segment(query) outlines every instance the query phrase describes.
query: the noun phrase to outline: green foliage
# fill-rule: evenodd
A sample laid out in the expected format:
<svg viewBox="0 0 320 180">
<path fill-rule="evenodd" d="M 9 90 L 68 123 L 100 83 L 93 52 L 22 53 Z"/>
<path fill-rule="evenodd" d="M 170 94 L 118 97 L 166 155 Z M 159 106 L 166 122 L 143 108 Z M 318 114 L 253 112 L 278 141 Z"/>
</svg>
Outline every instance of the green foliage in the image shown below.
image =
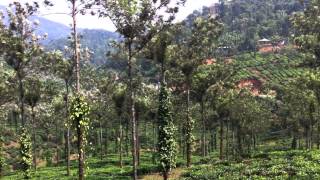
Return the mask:
<svg viewBox="0 0 320 180">
<path fill-rule="evenodd" d="M 291 79 L 299 77 L 307 69 L 302 66 L 304 60 L 304 56 L 294 50 L 286 50 L 278 54 L 262 54 L 258 53 L 254 56 L 253 54 L 247 53 L 236 56 L 233 64 L 234 70 L 233 82 L 237 82 L 244 79 L 252 79 L 250 78 L 258 79 L 262 81 L 267 81 L 268 84 L 283 84 Z"/>
<path fill-rule="evenodd" d="M 70 119 L 73 124 L 76 128 L 78 128 L 82 129 L 86 136 L 88 132 L 90 127 L 90 120 L 88 117 L 88 116 L 90 112 L 90 108 L 88 104 L 85 100 L 84 96 L 80 95 L 76 95 L 71 99 L 70 114 Z"/>
<path fill-rule="evenodd" d="M 303 48 L 306 52 L 310 52 L 315 55 L 314 61 L 315 59 L 314 66 L 319 66 L 320 60 L 320 47 L 319 42 L 320 34 L 319 30 L 320 26 L 320 11 L 319 7 L 320 1 L 318 0 L 310 0 L 304 12 L 298 13 L 296 13 L 292 19 L 293 24 L 297 32 L 295 39 L 295 42 Z"/>
<path fill-rule="evenodd" d="M 176 165 L 176 146 L 175 133 L 176 129 L 173 122 L 171 111 L 171 104 L 168 91 L 165 83 L 162 83 L 159 96 L 159 108 L 158 113 L 159 133 L 159 137 L 158 143 L 159 149 L 160 161 L 163 173 L 167 173 L 171 171 Z"/>
<path fill-rule="evenodd" d="M 0 136 L 0 177 L 2 177 L 4 172 L 4 168 L 6 164 L 5 162 L 4 147 L 4 140 L 2 136 Z"/>
<path fill-rule="evenodd" d="M 21 167 L 24 174 L 24 179 L 31 179 L 32 158 L 32 143 L 31 138 L 26 128 L 21 128 L 21 133 L 19 141 L 20 145 L 21 164 Z"/>
<path fill-rule="evenodd" d="M 77 129 L 79 154 L 84 154 L 86 148 L 87 142 L 87 136 L 89 132 L 90 128 L 90 120 L 89 118 L 90 108 L 88 104 L 85 100 L 84 96 L 80 95 L 81 94 L 77 94 L 71 99 L 70 112 L 70 120 L 74 127 Z"/>
<path fill-rule="evenodd" d="M 188 172 L 184 174 L 182 179 L 189 180 L 200 180 L 223 179 L 292 179 L 320 179 L 319 151 L 274 151 L 269 153 L 261 152 L 254 155 L 253 158 L 244 160 L 240 162 L 226 162 L 216 161 L 211 164 L 203 165 L 196 166 L 188 170 Z"/>
</svg>

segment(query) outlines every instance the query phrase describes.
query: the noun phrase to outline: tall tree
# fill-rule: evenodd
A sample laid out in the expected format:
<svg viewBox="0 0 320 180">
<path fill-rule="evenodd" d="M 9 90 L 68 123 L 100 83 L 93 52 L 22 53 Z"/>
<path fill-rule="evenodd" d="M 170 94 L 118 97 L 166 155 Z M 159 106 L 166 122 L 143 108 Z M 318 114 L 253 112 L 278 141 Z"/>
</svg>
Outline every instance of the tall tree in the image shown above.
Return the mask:
<svg viewBox="0 0 320 180">
<path fill-rule="evenodd" d="M 18 98 L 20 113 L 21 122 L 23 126 L 26 124 L 25 115 L 25 92 L 23 80 L 27 73 L 26 71 L 31 62 L 36 60 L 40 58 L 42 54 L 42 49 L 39 42 L 44 37 L 36 36 L 34 32 L 37 25 L 39 25 L 37 21 L 31 24 L 27 22 L 28 18 L 36 12 L 39 7 L 38 3 L 31 4 L 27 3 L 23 5 L 19 2 L 15 2 L 9 6 L 13 9 L 12 10 L 8 10 L 9 26 L 4 26 L 2 32 L 5 33 L 1 37 L 1 48 L 0 52 L 3 56 L 8 65 L 12 67 L 16 74 L 18 86 L 18 91 L 19 93 Z"/>
<path fill-rule="evenodd" d="M 123 153 L 123 143 L 122 145 L 123 139 L 123 130 L 122 126 L 123 122 L 122 117 L 123 119 L 123 113 L 122 113 L 124 109 L 123 108 L 125 101 L 125 91 L 123 87 L 118 87 L 118 88 L 113 96 L 113 100 L 115 104 L 116 112 L 118 116 L 119 122 L 119 134 L 118 138 L 119 142 L 119 160 L 120 168 L 124 167 L 123 166 L 123 159 L 122 161 Z"/>
<path fill-rule="evenodd" d="M 118 32 L 124 37 L 124 48 L 126 52 L 128 73 L 128 85 L 130 96 L 130 117 L 132 125 L 132 140 L 133 148 L 132 152 L 133 158 L 133 179 L 137 179 L 137 170 L 138 164 L 137 153 L 137 139 L 136 141 L 137 134 L 135 108 L 135 95 L 133 79 L 134 75 L 134 58 L 146 45 L 152 38 L 166 27 L 173 21 L 179 5 L 185 2 L 185 0 L 179 0 L 174 3 L 169 0 L 165 1 L 153 0 L 120 0 L 122 1 L 115 0 L 107 1 L 101 0 L 97 0 L 96 4 L 101 6 L 106 10 L 102 11 L 99 11 L 99 15 L 109 17 L 116 27 Z"/>
<path fill-rule="evenodd" d="M 72 81 L 74 76 L 73 74 L 74 66 L 74 62 L 72 61 L 72 57 L 73 51 L 72 53 L 71 48 L 66 47 L 65 52 L 65 54 L 63 54 L 59 51 L 48 52 L 47 56 L 50 67 L 54 74 L 64 81 L 65 91 L 64 99 L 65 105 L 65 123 L 66 127 L 65 138 L 65 150 L 66 156 L 67 172 L 67 176 L 71 175 L 70 174 L 70 132 L 70 127 L 71 125 L 69 119 L 69 97 L 71 86 Z M 66 56 L 66 58 L 63 57 Z"/>
<path fill-rule="evenodd" d="M 29 78 L 26 83 L 26 87 L 25 99 L 26 103 L 30 106 L 31 110 L 31 116 L 32 136 L 32 140 L 33 148 L 32 146 L 33 156 L 33 165 L 36 170 L 37 168 L 37 158 L 36 153 L 37 153 L 36 134 L 36 128 L 37 130 L 36 121 L 36 113 L 35 109 L 39 102 L 41 97 L 41 82 L 35 77 L 31 77 L 33 78 Z"/>
<path fill-rule="evenodd" d="M 315 55 L 315 58 L 313 58 L 313 66 L 319 67 L 320 61 L 320 34 L 319 30 L 320 26 L 320 19 L 318 18 L 320 14 L 320 11 L 319 6 L 320 2 L 319 0 L 315 0 L 307 1 L 303 0 L 300 2 L 307 3 L 308 1 L 308 5 L 306 8 L 304 12 L 297 13 L 293 16 L 292 21 L 297 34 L 293 34 L 295 35 L 295 42 L 300 46 L 301 46 L 304 51 L 311 53 Z"/>
<path fill-rule="evenodd" d="M 174 60 L 173 65 L 179 67 L 185 78 L 185 82 L 184 86 L 186 93 L 186 102 L 187 106 L 186 113 L 186 122 L 185 122 L 187 158 L 187 167 L 191 166 L 191 160 L 193 139 L 192 130 L 193 132 L 194 121 L 190 114 L 190 93 L 192 80 L 192 76 L 197 67 L 203 63 L 208 59 L 211 59 L 213 55 L 213 51 L 217 44 L 216 43 L 217 40 L 222 31 L 222 24 L 214 18 L 210 17 L 205 18 L 201 17 L 197 17 L 194 21 L 191 27 L 188 27 L 183 25 L 177 26 L 176 34 L 177 38 L 177 43 L 170 48 L 170 57 Z"/>
</svg>

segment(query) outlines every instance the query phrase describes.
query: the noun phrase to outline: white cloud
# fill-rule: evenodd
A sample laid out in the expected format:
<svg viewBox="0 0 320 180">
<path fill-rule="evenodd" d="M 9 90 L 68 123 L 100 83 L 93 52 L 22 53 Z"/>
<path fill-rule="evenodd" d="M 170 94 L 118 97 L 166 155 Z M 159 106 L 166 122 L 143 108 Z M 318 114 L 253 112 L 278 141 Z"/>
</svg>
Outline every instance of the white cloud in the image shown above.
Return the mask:
<svg viewBox="0 0 320 180">
<path fill-rule="evenodd" d="M 62 23 L 66 25 L 68 25 L 72 23 L 70 16 L 63 14 L 69 12 L 68 4 L 66 0 L 52 0 L 52 2 L 56 5 L 50 9 L 46 8 L 42 8 L 40 11 L 40 16 L 51 20 L 57 22 Z M 91 16 L 92 15 L 87 15 L 85 16 L 79 16 L 78 19 L 78 27 L 82 28 L 97 29 L 104 29 L 112 31 L 116 30 L 112 23 L 108 20 L 107 19 L 103 19 Z M 195 10 L 198 10 L 202 8 L 202 6 L 207 6 L 212 4 L 218 1 L 219 0 L 187 0 L 185 7 L 181 7 L 179 12 L 177 15 L 177 20 L 180 21 L 187 17 L 187 16 Z M 15 1 L 13 0 L 0 0 L 0 5 L 8 5 L 9 3 Z M 32 0 L 21 0 L 19 1 L 25 2 L 29 2 Z M 36 0 L 40 2 L 42 1 L 38 0 Z"/>
</svg>

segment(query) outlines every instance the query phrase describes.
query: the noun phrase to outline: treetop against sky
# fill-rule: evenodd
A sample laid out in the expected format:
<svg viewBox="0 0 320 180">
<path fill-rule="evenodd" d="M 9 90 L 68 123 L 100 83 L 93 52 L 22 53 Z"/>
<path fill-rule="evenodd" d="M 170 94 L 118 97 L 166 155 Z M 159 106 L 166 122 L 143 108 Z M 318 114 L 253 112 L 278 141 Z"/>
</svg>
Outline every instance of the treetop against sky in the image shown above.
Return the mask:
<svg viewBox="0 0 320 180">
<path fill-rule="evenodd" d="M 66 0 L 51 0 L 54 4 L 56 6 L 49 8 L 44 8 L 43 6 L 39 15 L 43 17 L 51 20 L 57 22 L 67 25 L 69 25 L 72 21 L 71 17 L 63 13 L 68 12 L 68 4 Z M 87 15 L 85 16 L 80 16 L 78 20 L 78 27 L 80 28 L 97 29 L 103 29 L 111 31 L 115 31 L 115 28 L 111 22 L 107 23 L 105 19 L 98 18 L 95 16 Z M 204 6 L 209 6 L 213 4 L 214 3 L 218 2 L 218 0 L 187 0 L 185 7 L 182 7 L 177 15 L 177 21 L 181 21 L 185 18 L 195 10 L 199 10 L 200 9 Z M 0 5 L 2 5 L 7 6 L 7 5 L 16 0 L 1 0 Z M 30 2 L 33 0 L 20 0 L 20 2 Z M 43 2 L 40 0 L 34 0 L 38 2 Z"/>
</svg>

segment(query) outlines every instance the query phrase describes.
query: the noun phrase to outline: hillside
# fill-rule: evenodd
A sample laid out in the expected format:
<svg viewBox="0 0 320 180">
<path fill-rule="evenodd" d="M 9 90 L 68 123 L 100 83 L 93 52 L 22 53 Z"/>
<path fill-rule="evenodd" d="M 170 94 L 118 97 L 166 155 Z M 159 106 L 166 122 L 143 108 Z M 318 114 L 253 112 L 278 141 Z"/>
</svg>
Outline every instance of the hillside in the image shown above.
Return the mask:
<svg viewBox="0 0 320 180">
<path fill-rule="evenodd" d="M 81 41 L 82 48 L 84 48 L 88 47 L 91 52 L 93 53 L 90 60 L 91 63 L 98 66 L 105 64 L 108 61 L 107 52 L 110 48 L 108 44 L 111 40 L 115 40 L 119 39 L 119 37 L 117 33 L 101 30 L 81 29 L 79 33 L 81 37 L 80 41 Z M 68 45 L 68 39 L 65 37 L 57 39 L 53 40 L 52 40 L 46 44 L 49 50 L 57 49 L 63 51 L 64 47 Z"/>
</svg>

